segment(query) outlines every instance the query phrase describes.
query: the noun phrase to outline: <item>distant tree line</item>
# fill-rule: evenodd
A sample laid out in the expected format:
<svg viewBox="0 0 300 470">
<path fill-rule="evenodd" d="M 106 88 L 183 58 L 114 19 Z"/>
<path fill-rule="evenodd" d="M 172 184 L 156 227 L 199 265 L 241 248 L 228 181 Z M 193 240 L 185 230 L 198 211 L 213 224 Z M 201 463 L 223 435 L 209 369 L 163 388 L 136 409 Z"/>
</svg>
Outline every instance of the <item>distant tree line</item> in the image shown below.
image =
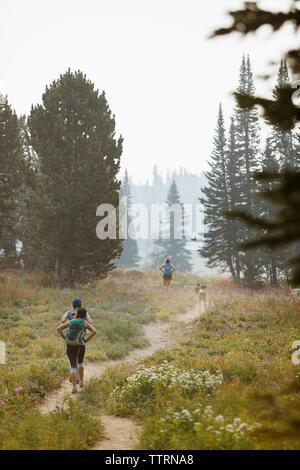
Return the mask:
<svg viewBox="0 0 300 470">
<path fill-rule="evenodd" d="M 124 213 L 126 216 L 126 222 L 125 233 L 122 234 L 122 239 L 124 240 L 122 244 L 122 253 L 120 257 L 115 260 L 116 265 L 122 265 L 130 267 L 137 267 L 139 263 L 140 259 L 138 252 L 138 247 L 136 239 L 131 235 L 134 235 L 134 221 L 131 212 L 132 201 L 130 180 L 126 169 L 125 175 L 122 181 L 121 186 L 119 193 L 121 198 L 126 198 L 125 205 L 123 209 Z"/>
<path fill-rule="evenodd" d="M 127 197 L 127 229 L 126 238 L 123 243 L 123 250 L 120 259 L 116 260 L 116 264 L 124 265 L 134 267 L 145 263 L 152 268 L 156 269 L 162 264 L 166 257 L 171 257 L 172 261 L 178 270 L 184 272 L 190 272 L 192 268 L 191 259 L 191 253 L 187 246 L 188 241 L 184 229 L 187 219 L 184 213 L 184 209 L 180 194 L 175 180 L 170 181 L 170 175 L 168 175 L 165 183 L 159 174 L 155 165 L 153 171 L 153 186 L 148 184 L 136 186 L 131 182 L 126 169 L 119 195 Z M 145 259 L 144 246 L 140 242 L 140 251 L 138 248 L 138 241 L 144 241 L 132 238 L 135 228 L 134 219 L 131 213 L 132 199 L 132 187 L 136 192 L 136 203 L 143 204 L 147 207 L 149 215 L 151 208 L 151 204 L 161 204 L 165 203 L 165 211 L 161 218 L 158 239 L 153 241 L 147 240 L 147 248 L 151 247 L 148 255 L 149 259 Z M 187 182 L 182 180 L 192 178 L 199 182 L 198 177 L 181 170 L 179 174 L 172 172 L 173 176 L 180 178 L 184 188 Z M 178 205 L 181 209 L 182 216 L 178 221 L 171 209 L 173 205 Z M 177 229 L 181 231 L 181 239 L 177 238 Z"/>
<path fill-rule="evenodd" d="M 177 270 L 184 272 L 189 272 L 192 270 L 191 257 L 191 253 L 187 246 L 188 240 L 185 231 L 185 227 L 187 223 L 187 219 L 185 215 L 183 205 L 180 199 L 180 195 L 175 181 L 173 179 L 168 191 L 166 201 L 166 210 L 162 217 L 160 228 L 159 238 L 154 243 L 154 249 L 152 253 L 152 267 L 156 268 L 164 262 L 167 257 L 171 258 L 171 262 L 175 266 Z M 172 208 L 174 206 L 182 209 L 180 216 L 177 220 L 175 214 Z"/>
<path fill-rule="evenodd" d="M 197 174 L 190 173 L 186 168 L 181 167 L 179 170 L 175 170 L 171 172 L 167 171 L 165 179 L 161 174 L 158 165 L 154 165 L 151 185 L 148 179 L 145 184 L 137 184 L 129 178 L 133 203 L 141 203 L 148 207 L 152 204 L 160 204 L 165 202 L 166 200 L 169 189 L 173 181 L 176 183 L 182 203 L 187 204 L 198 203 L 197 194 L 199 187 L 202 187 L 205 182 L 205 178 L 203 173 Z"/>
</svg>

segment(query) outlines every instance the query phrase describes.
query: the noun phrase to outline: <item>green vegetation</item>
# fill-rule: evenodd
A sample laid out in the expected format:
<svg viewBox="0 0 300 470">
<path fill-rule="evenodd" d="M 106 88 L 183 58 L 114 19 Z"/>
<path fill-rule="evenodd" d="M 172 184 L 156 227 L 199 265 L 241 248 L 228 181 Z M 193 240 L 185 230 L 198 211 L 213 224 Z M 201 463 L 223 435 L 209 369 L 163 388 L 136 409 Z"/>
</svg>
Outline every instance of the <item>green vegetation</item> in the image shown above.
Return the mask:
<svg viewBox="0 0 300 470">
<path fill-rule="evenodd" d="M 120 159 L 122 152 L 122 137 L 117 138 L 115 134 L 115 118 L 112 114 L 105 96 L 105 92 L 99 93 L 92 82 L 80 71 L 73 72 L 69 69 L 46 88 L 42 98 L 42 103 L 32 107 L 27 123 L 28 127 L 27 140 L 28 153 L 35 153 L 29 164 L 34 175 L 28 183 L 29 189 L 26 199 L 26 208 L 24 216 L 26 221 L 23 237 L 26 246 L 22 248 L 23 255 L 29 262 L 34 256 L 39 258 L 39 266 L 55 274 L 57 282 L 62 287 L 73 287 L 75 281 L 85 282 L 96 277 L 103 279 L 114 267 L 112 260 L 121 253 L 121 241 L 112 237 L 101 240 L 95 236 L 95 227 L 99 221 L 96 217 L 96 208 L 104 203 L 118 207 L 120 184 L 117 177 L 120 167 Z"/>
<path fill-rule="evenodd" d="M 299 49 L 289 49 L 284 56 L 291 71 L 293 82 L 289 81 L 288 68 L 282 58 L 277 84 L 274 90 L 272 100 L 257 96 L 253 93 L 253 89 L 238 89 L 235 95 L 238 107 L 245 113 L 253 112 L 255 106 L 260 105 L 265 122 L 272 126 L 272 132 L 273 150 L 277 159 L 277 167 L 262 165 L 261 170 L 253 174 L 253 180 L 255 184 L 263 182 L 265 189 L 261 187 L 258 196 L 263 200 L 264 210 L 260 211 L 258 206 L 254 212 L 252 207 L 242 207 L 230 208 L 229 215 L 240 222 L 244 222 L 249 229 L 257 230 L 261 233 L 244 240 L 240 245 L 240 249 L 247 251 L 255 248 L 264 248 L 267 255 L 271 253 L 271 272 L 270 281 L 276 286 L 276 250 L 286 249 L 289 257 L 281 253 L 281 262 L 287 262 L 288 266 L 292 267 L 291 273 L 287 278 L 290 283 L 296 287 L 300 284 L 300 267 L 299 244 L 300 236 L 299 213 L 299 190 L 300 184 L 299 161 L 299 136 L 297 126 L 300 120 L 300 109 L 294 97 L 298 96 L 299 88 L 296 95 L 297 80 L 300 70 L 300 58 Z M 300 13 L 298 0 L 291 0 L 287 11 L 272 11 L 261 9 L 256 2 L 246 2 L 241 10 L 228 11 L 233 21 L 230 27 L 217 29 L 213 32 L 212 37 L 225 35 L 235 32 L 245 35 L 256 32 L 262 26 L 267 25 L 273 29 L 273 33 L 277 33 L 285 24 L 294 24 L 296 34 L 300 24 Z"/>
<path fill-rule="evenodd" d="M 0 387 L 0 449 L 87 449 L 102 437 L 99 416 L 103 410 L 111 414 L 130 417 L 143 427 L 140 447 L 146 449 L 299 449 L 299 437 L 287 433 L 289 414 L 271 413 L 272 409 L 293 410 L 293 420 L 300 418 L 299 396 L 291 386 L 295 380 L 299 382 L 299 366 L 293 365 L 291 358 L 293 341 L 300 339 L 300 302 L 277 292 L 262 290 L 258 292 L 239 289 L 228 280 L 209 280 L 211 299 L 207 312 L 192 324 L 185 324 L 175 332 L 178 337 L 177 348 L 163 349 L 134 365 L 125 363 L 109 369 L 98 379 L 93 379 L 74 402 L 67 399 L 63 407 L 47 415 L 41 415 L 38 405 L 49 390 L 57 388 L 68 373 L 68 365 L 63 346 L 55 332 L 61 313 L 66 309 L 73 295 L 72 291 L 44 287 L 46 276 L 19 276 L 15 274 L 10 278 L 1 276 L 1 337 L 7 344 L 7 366 L 1 366 Z M 177 274 L 170 294 L 166 296 L 157 281 L 157 272 L 126 271 L 119 269 L 93 287 L 79 287 L 75 293 L 83 297 L 99 332 L 88 348 L 88 360 L 125 357 L 129 351 L 146 343 L 141 327 L 164 313 L 165 319 L 194 305 L 194 276 Z M 74 435 L 73 430 L 81 428 L 81 432 Z"/>
<path fill-rule="evenodd" d="M 260 293 L 233 288 L 231 282 L 223 281 L 218 285 L 207 313 L 194 322 L 193 328 L 186 324 L 181 331 L 182 339 L 181 347 L 171 351 L 163 350 L 141 362 L 137 369 L 130 367 L 116 367 L 106 372 L 99 381 L 94 381 L 84 392 L 83 398 L 96 406 L 102 404 L 112 413 L 123 416 L 131 416 L 143 425 L 141 449 L 299 449 L 299 438 L 285 437 L 278 439 L 269 439 L 265 429 L 284 429 L 287 423 L 274 421 L 266 399 L 276 402 L 278 406 L 293 407 L 293 418 L 297 419 L 297 404 L 299 399 L 289 387 L 299 371 L 299 367 L 291 364 L 292 341 L 300 338 L 299 302 L 283 295 L 266 292 Z M 204 387 L 199 379 L 205 371 L 209 387 Z M 223 379 L 218 375 L 221 369 Z"/>
<path fill-rule="evenodd" d="M 37 407 L 47 392 L 60 386 L 61 382 L 67 377 L 69 369 L 63 343 L 58 336 L 56 330 L 63 312 L 67 310 L 75 293 L 73 290 L 53 288 L 53 277 L 45 274 L 27 276 L 15 271 L 10 271 L 0 275 L 1 292 L 0 305 L 0 339 L 6 343 L 7 357 L 7 365 L 0 365 L 0 449 L 83 449 L 99 438 L 101 434 L 96 410 L 79 402 L 58 412 L 42 416 Z M 176 291 L 169 299 L 163 292 L 155 272 L 147 272 L 116 270 L 107 279 L 97 282 L 93 288 L 86 286 L 77 286 L 75 294 L 81 297 L 93 320 L 97 331 L 96 338 L 88 345 L 86 357 L 88 361 L 123 358 L 132 349 L 142 347 L 148 344 L 141 326 L 155 320 L 161 308 L 170 315 L 179 312 L 192 305 L 193 297 L 190 292 L 183 296 L 188 277 L 177 275 L 175 283 Z M 73 436 L 73 429 L 83 429 L 79 436 Z M 192 284 L 193 278 L 189 277 L 188 282 Z"/>
<path fill-rule="evenodd" d="M 66 404 L 66 409 L 54 411 L 47 415 L 43 415 L 35 408 L 26 409 L 21 393 L 18 393 L 16 401 L 18 401 L 13 409 L 8 410 L 3 406 L 0 407 L 0 450 L 73 450 L 71 449 L 81 450 L 85 449 L 102 435 L 99 419 L 93 415 L 93 411 L 84 404 L 79 401 L 75 401 L 69 400 Z"/>
</svg>

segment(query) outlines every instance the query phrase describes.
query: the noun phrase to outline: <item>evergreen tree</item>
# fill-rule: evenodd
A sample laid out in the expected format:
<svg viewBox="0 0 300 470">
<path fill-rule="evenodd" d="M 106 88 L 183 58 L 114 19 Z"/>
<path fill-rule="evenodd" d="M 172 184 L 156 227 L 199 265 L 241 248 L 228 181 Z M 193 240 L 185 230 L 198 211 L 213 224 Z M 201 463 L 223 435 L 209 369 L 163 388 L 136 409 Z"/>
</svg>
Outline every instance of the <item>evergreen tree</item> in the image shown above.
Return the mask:
<svg viewBox="0 0 300 470">
<path fill-rule="evenodd" d="M 292 168 L 296 166 L 296 150 L 294 144 L 294 138 L 292 130 L 286 131 L 281 129 L 279 125 L 274 125 L 272 132 L 271 144 L 274 151 L 279 162 L 280 169 Z M 273 96 L 276 101 L 282 89 L 290 87 L 290 83 L 287 65 L 285 60 L 281 60 L 280 66 L 277 78 L 277 83 L 273 92 Z"/>
<path fill-rule="evenodd" d="M 300 158 L 299 137 L 294 130 L 283 130 L 278 124 L 272 126 L 272 131 L 271 144 L 277 158 L 279 165 L 276 167 L 270 168 L 266 167 L 262 167 L 262 170 L 283 172 L 289 169 L 299 168 Z M 273 92 L 273 97 L 276 101 L 280 96 L 281 90 L 288 90 L 291 86 L 287 64 L 285 60 L 281 60 L 277 78 L 277 83 Z M 283 259 L 288 259 L 296 255 L 297 247 L 296 245 L 291 245 L 290 249 L 284 248 L 279 252 L 278 250 L 274 253 L 281 253 Z M 267 183 L 263 183 L 268 185 L 267 187 L 271 192 L 275 187 L 275 186 L 278 181 L 274 180 L 273 185 L 270 181 Z M 287 267 L 283 266 L 286 272 L 287 278 L 289 274 Z M 274 209 L 270 215 L 274 216 L 275 212 Z"/>
<path fill-rule="evenodd" d="M 25 186 L 18 199 L 19 209 L 19 216 L 17 226 L 17 233 L 18 239 L 21 243 L 21 247 L 20 256 L 22 260 L 23 268 L 25 271 L 30 272 L 34 270 L 39 270 L 43 269 L 42 263 L 38 253 L 27 248 L 26 231 L 29 223 L 28 214 L 32 209 L 27 204 L 28 199 L 30 196 L 31 189 L 37 182 L 38 174 L 37 170 L 38 166 L 38 161 L 28 142 L 28 125 L 26 116 L 22 115 L 18 119 L 21 141 L 26 163 Z"/>
<path fill-rule="evenodd" d="M 241 182 L 241 206 L 250 213 L 257 214 L 259 204 L 257 198 L 258 186 L 252 175 L 259 167 L 259 132 L 257 112 L 256 109 L 243 109 L 237 101 L 235 112 L 236 129 L 237 141 L 237 150 L 239 155 Z M 246 285 L 253 286 L 256 280 L 261 275 L 263 268 L 259 250 L 253 252 L 243 254 L 243 264 L 242 269 L 244 273 L 244 281 Z M 243 56 L 240 72 L 239 82 L 237 90 L 238 94 L 246 94 L 249 96 L 254 96 L 255 89 L 249 56 L 246 58 Z M 242 242 L 249 239 L 254 235 L 254 229 L 244 226 L 241 235 Z"/>
<path fill-rule="evenodd" d="M 18 257 L 16 249 L 17 233 L 17 225 L 19 218 L 19 199 L 22 188 L 24 186 L 25 162 L 17 116 L 8 103 L 7 98 L 1 96 L 0 103 L 0 253 L 2 264 L 6 265 L 16 265 L 18 262 Z"/>
<path fill-rule="evenodd" d="M 258 169 L 259 165 L 259 160 L 258 156 L 259 148 L 259 132 L 257 112 L 255 109 L 244 110 L 237 102 L 235 110 L 236 129 L 237 139 L 237 149 L 239 153 L 239 158 L 241 162 L 241 170 L 243 193 L 242 203 L 247 210 L 255 210 L 255 202 L 257 190 L 257 186 L 252 178 L 252 173 Z M 239 83 L 237 89 L 237 93 L 246 93 L 250 96 L 253 96 L 255 91 L 249 55 L 247 59 L 243 56 L 240 72 Z"/>
<path fill-rule="evenodd" d="M 234 210 L 242 205 L 242 179 L 241 160 L 237 139 L 236 124 L 232 115 L 227 146 L 226 165 L 228 200 L 228 207 L 230 211 Z M 228 240 L 231 240 L 232 263 L 234 266 L 235 271 L 230 268 L 236 274 L 232 276 L 239 284 L 241 279 L 241 260 L 243 259 L 243 255 L 238 248 L 238 244 L 242 238 L 243 232 L 239 223 L 233 220 L 227 229 L 228 233 Z"/>
<path fill-rule="evenodd" d="M 224 270 L 229 269 L 234 280 L 238 282 L 239 274 L 239 265 L 238 254 L 236 250 L 236 241 L 232 223 L 224 216 L 224 211 L 229 210 L 234 201 L 235 195 L 232 191 L 231 199 L 229 193 L 229 184 L 234 188 L 237 171 L 234 166 L 237 155 L 235 147 L 236 143 L 235 139 L 233 122 L 231 129 L 231 134 L 230 151 L 227 152 L 225 129 L 223 113 L 221 104 L 220 104 L 217 123 L 213 145 L 213 150 L 209 164 L 211 169 L 205 174 L 209 185 L 202 190 L 204 197 L 199 199 L 204 207 L 204 220 L 205 230 L 203 247 L 199 250 L 199 254 L 208 259 L 207 264 L 208 267 L 218 267 Z M 227 161 L 228 157 L 230 162 L 231 180 L 228 177 Z"/>
<path fill-rule="evenodd" d="M 295 155 L 295 170 L 298 171 L 300 170 L 300 134 L 299 130 L 298 133 L 296 130 L 295 135 L 294 145 Z"/>
<path fill-rule="evenodd" d="M 173 181 L 169 189 L 166 200 L 166 204 L 169 210 L 167 212 L 162 229 L 162 234 L 164 234 L 165 238 L 161 237 L 155 244 L 158 248 L 163 258 L 171 257 L 171 261 L 179 271 L 186 272 L 190 272 L 192 268 L 190 260 L 191 256 L 191 252 L 187 247 L 187 242 L 184 231 L 184 227 L 186 223 L 186 218 L 184 212 L 183 206 L 180 201 L 180 196 L 175 181 Z M 172 209 L 175 205 L 181 213 L 181 216 L 178 220 Z M 179 231 L 181 234 L 181 239 L 178 237 Z M 155 250 L 156 255 L 157 257 L 157 250 Z"/>
<path fill-rule="evenodd" d="M 162 262 L 166 257 L 165 258 L 165 253 L 163 247 L 161 246 L 156 242 L 154 245 L 154 249 L 152 244 L 147 261 L 150 268 L 155 269 L 157 269 L 160 265 L 161 267 Z"/>
<path fill-rule="evenodd" d="M 158 173 L 157 169 L 157 165 L 155 165 L 153 169 L 153 182 L 151 198 L 151 203 L 159 203 L 166 198 L 166 193 L 164 183 L 162 178 Z"/>
<path fill-rule="evenodd" d="M 262 256 L 266 271 L 271 287 L 278 287 L 278 275 L 280 268 L 284 270 L 284 264 L 283 260 L 286 259 L 286 252 L 280 251 L 273 251 L 267 248 L 262 254 Z M 271 144 L 271 140 L 269 137 L 266 141 L 266 145 L 261 160 L 261 168 L 268 171 L 275 172 L 279 171 L 279 164 Z M 270 220 L 274 218 L 275 213 L 274 206 L 264 199 L 260 201 L 260 208 L 259 212 L 260 216 Z M 259 184 L 259 190 L 260 192 L 273 190 L 278 182 L 276 181 L 264 181 Z M 267 234 L 267 230 L 263 230 L 263 235 Z"/>
<path fill-rule="evenodd" d="M 133 221 L 130 213 L 130 209 L 132 204 L 131 192 L 130 181 L 126 169 L 125 174 L 120 190 L 120 196 L 127 197 L 127 237 L 122 243 L 122 253 L 119 259 L 116 260 L 116 264 L 129 266 L 134 267 L 138 265 L 140 258 L 138 252 L 137 242 L 135 239 L 131 238 L 128 232 L 128 228 L 131 226 Z"/>
<path fill-rule="evenodd" d="M 120 184 L 117 178 L 122 150 L 122 138 L 115 140 L 115 120 L 110 111 L 104 92 L 100 95 L 91 82 L 79 71 L 73 73 L 69 70 L 48 87 L 43 95 L 43 104 L 32 107 L 28 122 L 29 132 L 29 143 L 38 159 L 36 167 L 37 178 L 33 186 L 28 202 L 27 250 L 35 250 L 48 268 L 55 271 L 57 280 L 62 285 L 72 285 L 75 280 L 86 279 L 93 276 L 105 277 L 108 271 L 114 268 L 112 261 L 121 252 L 121 243 L 119 238 L 99 240 L 96 235 L 96 227 L 99 220 L 96 216 L 96 209 L 101 204 L 111 204 L 117 209 L 119 197 L 118 191 Z"/>
</svg>

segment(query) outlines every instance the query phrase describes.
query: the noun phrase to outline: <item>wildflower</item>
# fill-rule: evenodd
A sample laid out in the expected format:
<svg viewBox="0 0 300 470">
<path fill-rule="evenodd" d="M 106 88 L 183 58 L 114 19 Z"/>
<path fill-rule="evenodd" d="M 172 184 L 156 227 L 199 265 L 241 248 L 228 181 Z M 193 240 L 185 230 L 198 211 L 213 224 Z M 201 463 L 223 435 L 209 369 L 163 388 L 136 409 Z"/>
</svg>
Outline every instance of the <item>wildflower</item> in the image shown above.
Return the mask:
<svg viewBox="0 0 300 470">
<path fill-rule="evenodd" d="M 224 417 L 221 415 L 219 415 L 215 418 L 215 422 L 217 423 L 221 422 L 224 422 Z"/>
<path fill-rule="evenodd" d="M 232 424 L 228 424 L 226 427 L 226 430 L 230 432 L 234 432 L 234 429 Z"/>
</svg>

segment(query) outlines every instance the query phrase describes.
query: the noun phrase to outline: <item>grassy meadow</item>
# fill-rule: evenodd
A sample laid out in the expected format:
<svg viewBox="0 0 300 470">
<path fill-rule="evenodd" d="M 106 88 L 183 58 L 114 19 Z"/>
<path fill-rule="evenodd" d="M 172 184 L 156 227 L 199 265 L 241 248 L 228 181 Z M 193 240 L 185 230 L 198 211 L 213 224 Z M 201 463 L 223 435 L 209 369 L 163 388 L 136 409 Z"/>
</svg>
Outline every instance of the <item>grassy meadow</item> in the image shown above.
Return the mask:
<svg viewBox="0 0 300 470">
<path fill-rule="evenodd" d="M 47 392 L 58 387 L 68 374 L 69 368 L 63 344 L 56 331 L 62 314 L 70 308 L 72 299 L 75 295 L 81 297 L 93 320 L 98 333 L 87 349 L 86 360 L 91 361 L 125 358 L 130 350 L 145 347 L 148 343 L 144 336 L 142 326 L 160 318 L 166 321 L 174 314 L 181 312 L 193 305 L 192 287 L 186 294 L 186 285 L 195 282 L 192 277 L 181 275 L 176 276 L 175 287 L 172 299 L 168 299 L 163 293 L 159 274 L 154 272 L 126 271 L 119 269 L 112 272 L 107 279 L 85 286 L 78 286 L 73 290 L 55 288 L 52 277 L 44 274 L 28 275 L 13 271 L 1 272 L 0 277 L 0 339 L 6 343 L 6 365 L 0 365 L 0 449 L 84 449 L 101 437 L 101 427 L 94 408 L 80 401 L 71 404 L 69 408 L 45 415 L 40 414 L 38 406 Z M 74 425 L 83 432 L 73 434 Z"/>
<path fill-rule="evenodd" d="M 45 415 L 41 414 L 38 407 L 47 392 L 58 387 L 68 374 L 69 368 L 63 345 L 56 332 L 62 313 L 68 309 L 75 294 L 81 297 L 95 324 L 97 335 L 88 347 L 86 357 L 88 361 L 125 358 L 130 350 L 148 345 L 141 326 L 160 319 L 167 322 L 174 314 L 181 313 L 195 305 L 194 287 L 197 276 L 176 274 L 170 295 L 165 295 L 158 272 L 116 269 L 105 280 L 71 290 L 55 288 L 51 277 L 42 274 L 26 275 L 16 272 L 5 272 L 0 275 L 0 339 L 6 342 L 7 364 L 0 366 L 0 449 L 87 449 L 102 437 L 99 415 L 102 409 L 111 414 L 130 417 L 142 426 L 141 449 L 299 449 L 300 440 L 297 424 L 300 419 L 300 368 L 291 361 L 293 341 L 300 340 L 300 301 L 283 293 L 265 290 L 255 291 L 238 289 L 227 279 L 208 279 L 210 301 L 205 313 L 192 323 L 183 324 L 175 331 L 178 337 L 177 346 L 170 349 L 163 349 L 134 366 L 125 364 L 108 369 L 100 379 L 92 380 L 80 394 L 78 400 L 68 402 L 65 407 Z"/>
<path fill-rule="evenodd" d="M 299 366 L 294 365 L 291 360 L 293 340 L 300 339 L 300 306 L 298 301 L 283 294 L 266 291 L 241 290 L 233 286 L 230 280 L 216 280 L 210 285 L 211 301 L 206 313 L 191 325 L 182 325 L 180 346 L 172 351 L 162 350 L 140 363 L 137 369 L 120 367 L 111 368 L 99 381 L 94 381 L 81 395 L 88 405 L 96 407 L 102 405 L 111 413 L 122 416 L 130 416 L 143 427 L 141 442 L 141 449 L 193 450 L 200 449 L 299 449 L 300 441 L 299 427 L 300 411 L 300 381 Z"/>
</svg>

